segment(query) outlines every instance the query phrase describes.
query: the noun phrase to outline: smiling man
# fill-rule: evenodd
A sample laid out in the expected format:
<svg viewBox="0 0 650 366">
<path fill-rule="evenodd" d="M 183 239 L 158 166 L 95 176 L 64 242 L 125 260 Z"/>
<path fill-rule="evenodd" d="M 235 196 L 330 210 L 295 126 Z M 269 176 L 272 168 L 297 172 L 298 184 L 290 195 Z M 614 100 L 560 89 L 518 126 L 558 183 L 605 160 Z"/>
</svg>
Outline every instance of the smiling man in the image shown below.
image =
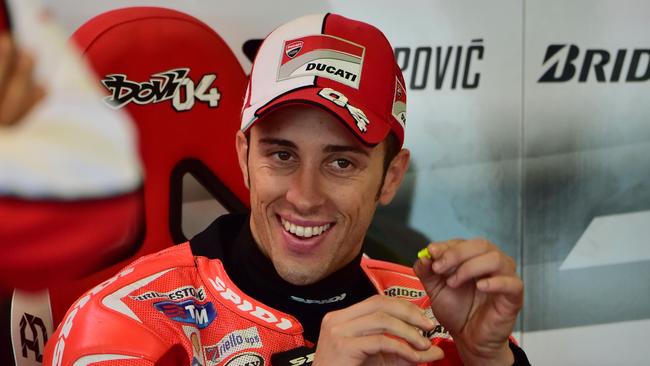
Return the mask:
<svg viewBox="0 0 650 366">
<path fill-rule="evenodd" d="M 363 254 L 365 235 L 378 205 L 390 204 L 409 165 L 409 151 L 402 148 L 406 123 L 406 96 L 402 74 L 395 61 L 391 46 L 379 30 L 367 24 L 330 14 L 304 17 L 281 26 L 266 38 L 255 59 L 242 115 L 242 127 L 235 137 L 240 167 L 251 196 L 251 215 L 225 215 L 187 243 L 139 260 L 88 293 L 74 305 L 48 345 L 46 361 L 56 365 L 78 362 L 123 365 L 139 364 L 244 365 L 496 365 L 529 364 L 524 354 L 509 338 L 523 300 L 523 283 L 516 273 L 514 261 L 485 239 L 457 240 L 428 244 L 427 257 L 418 260 L 413 269 L 367 258 Z"/>
</svg>

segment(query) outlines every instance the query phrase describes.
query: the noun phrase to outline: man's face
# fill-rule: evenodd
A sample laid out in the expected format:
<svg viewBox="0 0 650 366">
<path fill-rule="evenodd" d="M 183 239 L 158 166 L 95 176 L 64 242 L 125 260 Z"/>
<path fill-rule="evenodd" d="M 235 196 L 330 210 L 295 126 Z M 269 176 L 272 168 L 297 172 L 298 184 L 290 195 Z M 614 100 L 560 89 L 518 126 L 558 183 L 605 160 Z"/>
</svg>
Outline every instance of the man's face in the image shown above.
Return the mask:
<svg viewBox="0 0 650 366">
<path fill-rule="evenodd" d="M 366 147 L 353 136 L 342 123 L 329 113 L 316 107 L 296 105 L 282 108 L 269 114 L 251 129 L 249 146 L 241 132 L 237 136 L 238 153 L 243 172 L 249 183 L 251 199 L 251 229 L 254 237 L 263 252 L 270 258 L 281 277 L 290 283 L 301 285 L 313 283 L 325 277 L 348 263 L 360 252 L 364 236 L 374 214 L 377 202 L 390 201 L 392 194 L 378 196 L 382 183 L 384 151 L 384 142 L 373 148 Z"/>
</svg>

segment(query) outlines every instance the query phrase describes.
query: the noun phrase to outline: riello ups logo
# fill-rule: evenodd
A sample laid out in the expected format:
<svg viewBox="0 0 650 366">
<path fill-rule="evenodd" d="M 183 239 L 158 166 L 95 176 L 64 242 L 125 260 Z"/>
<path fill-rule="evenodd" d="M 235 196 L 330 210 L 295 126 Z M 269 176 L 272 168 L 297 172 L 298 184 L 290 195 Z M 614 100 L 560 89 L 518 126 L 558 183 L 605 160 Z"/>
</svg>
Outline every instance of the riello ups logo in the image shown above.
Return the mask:
<svg viewBox="0 0 650 366">
<path fill-rule="evenodd" d="M 562 83 L 576 80 L 580 83 L 591 81 L 602 83 L 631 82 L 644 82 L 650 80 L 650 48 L 608 50 L 604 49 L 583 49 L 573 44 L 552 44 L 547 47 L 543 63 L 544 68 L 538 82 L 543 83 Z"/>
</svg>

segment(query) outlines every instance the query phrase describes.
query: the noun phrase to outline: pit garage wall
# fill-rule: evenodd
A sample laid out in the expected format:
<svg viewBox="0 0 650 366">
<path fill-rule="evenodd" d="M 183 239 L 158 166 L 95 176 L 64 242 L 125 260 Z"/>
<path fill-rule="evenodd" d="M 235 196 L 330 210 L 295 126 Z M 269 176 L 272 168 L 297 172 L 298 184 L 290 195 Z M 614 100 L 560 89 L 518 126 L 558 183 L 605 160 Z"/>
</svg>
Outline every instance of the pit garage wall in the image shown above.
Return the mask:
<svg viewBox="0 0 650 366">
<path fill-rule="evenodd" d="M 646 1 L 595 0 L 389 1 L 143 1 L 81 2 L 70 0 L 48 0 L 44 1 L 70 34 L 88 18 L 110 9 L 136 5 L 166 6 L 192 14 L 213 27 L 231 46 L 247 71 L 251 66 L 241 50 L 244 41 L 262 38 L 277 25 L 303 14 L 332 11 L 374 24 L 384 31 L 394 47 L 409 89 L 407 143 L 414 158 L 401 191 L 392 206 L 380 209 L 371 233 L 389 240 L 394 257 L 411 263 L 417 248 L 425 245 L 425 237 L 436 239 L 484 236 L 501 246 L 518 261 L 526 286 L 526 301 L 517 334 L 534 365 L 637 365 L 650 363 L 644 340 L 650 332 L 650 119 L 650 3 Z M 196 185 L 188 184 L 186 236 L 199 229 L 198 218 L 217 214 Z"/>
</svg>

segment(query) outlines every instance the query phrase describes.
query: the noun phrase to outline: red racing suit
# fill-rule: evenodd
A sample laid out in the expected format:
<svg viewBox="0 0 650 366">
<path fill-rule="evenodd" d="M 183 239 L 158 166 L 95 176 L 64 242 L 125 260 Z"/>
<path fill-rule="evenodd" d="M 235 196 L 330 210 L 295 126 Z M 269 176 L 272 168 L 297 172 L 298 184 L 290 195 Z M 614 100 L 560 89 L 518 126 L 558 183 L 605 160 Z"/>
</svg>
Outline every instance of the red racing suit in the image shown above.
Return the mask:
<svg viewBox="0 0 650 366">
<path fill-rule="evenodd" d="M 89 291 L 72 306 L 47 344 L 44 365 L 153 365 L 229 366 L 242 365 L 309 365 L 313 357 L 314 348 L 304 340 L 302 326 L 294 317 L 276 310 L 250 297 L 238 289 L 228 277 L 220 260 L 193 255 L 189 244 L 185 243 L 139 259 L 108 280 Z M 428 310 L 429 301 L 412 269 L 399 265 L 363 257 L 360 265 L 379 294 L 404 298 Z M 432 342 L 444 350 L 446 357 L 432 365 L 462 365 L 453 341 L 442 326 L 438 326 L 428 335 Z"/>
</svg>

